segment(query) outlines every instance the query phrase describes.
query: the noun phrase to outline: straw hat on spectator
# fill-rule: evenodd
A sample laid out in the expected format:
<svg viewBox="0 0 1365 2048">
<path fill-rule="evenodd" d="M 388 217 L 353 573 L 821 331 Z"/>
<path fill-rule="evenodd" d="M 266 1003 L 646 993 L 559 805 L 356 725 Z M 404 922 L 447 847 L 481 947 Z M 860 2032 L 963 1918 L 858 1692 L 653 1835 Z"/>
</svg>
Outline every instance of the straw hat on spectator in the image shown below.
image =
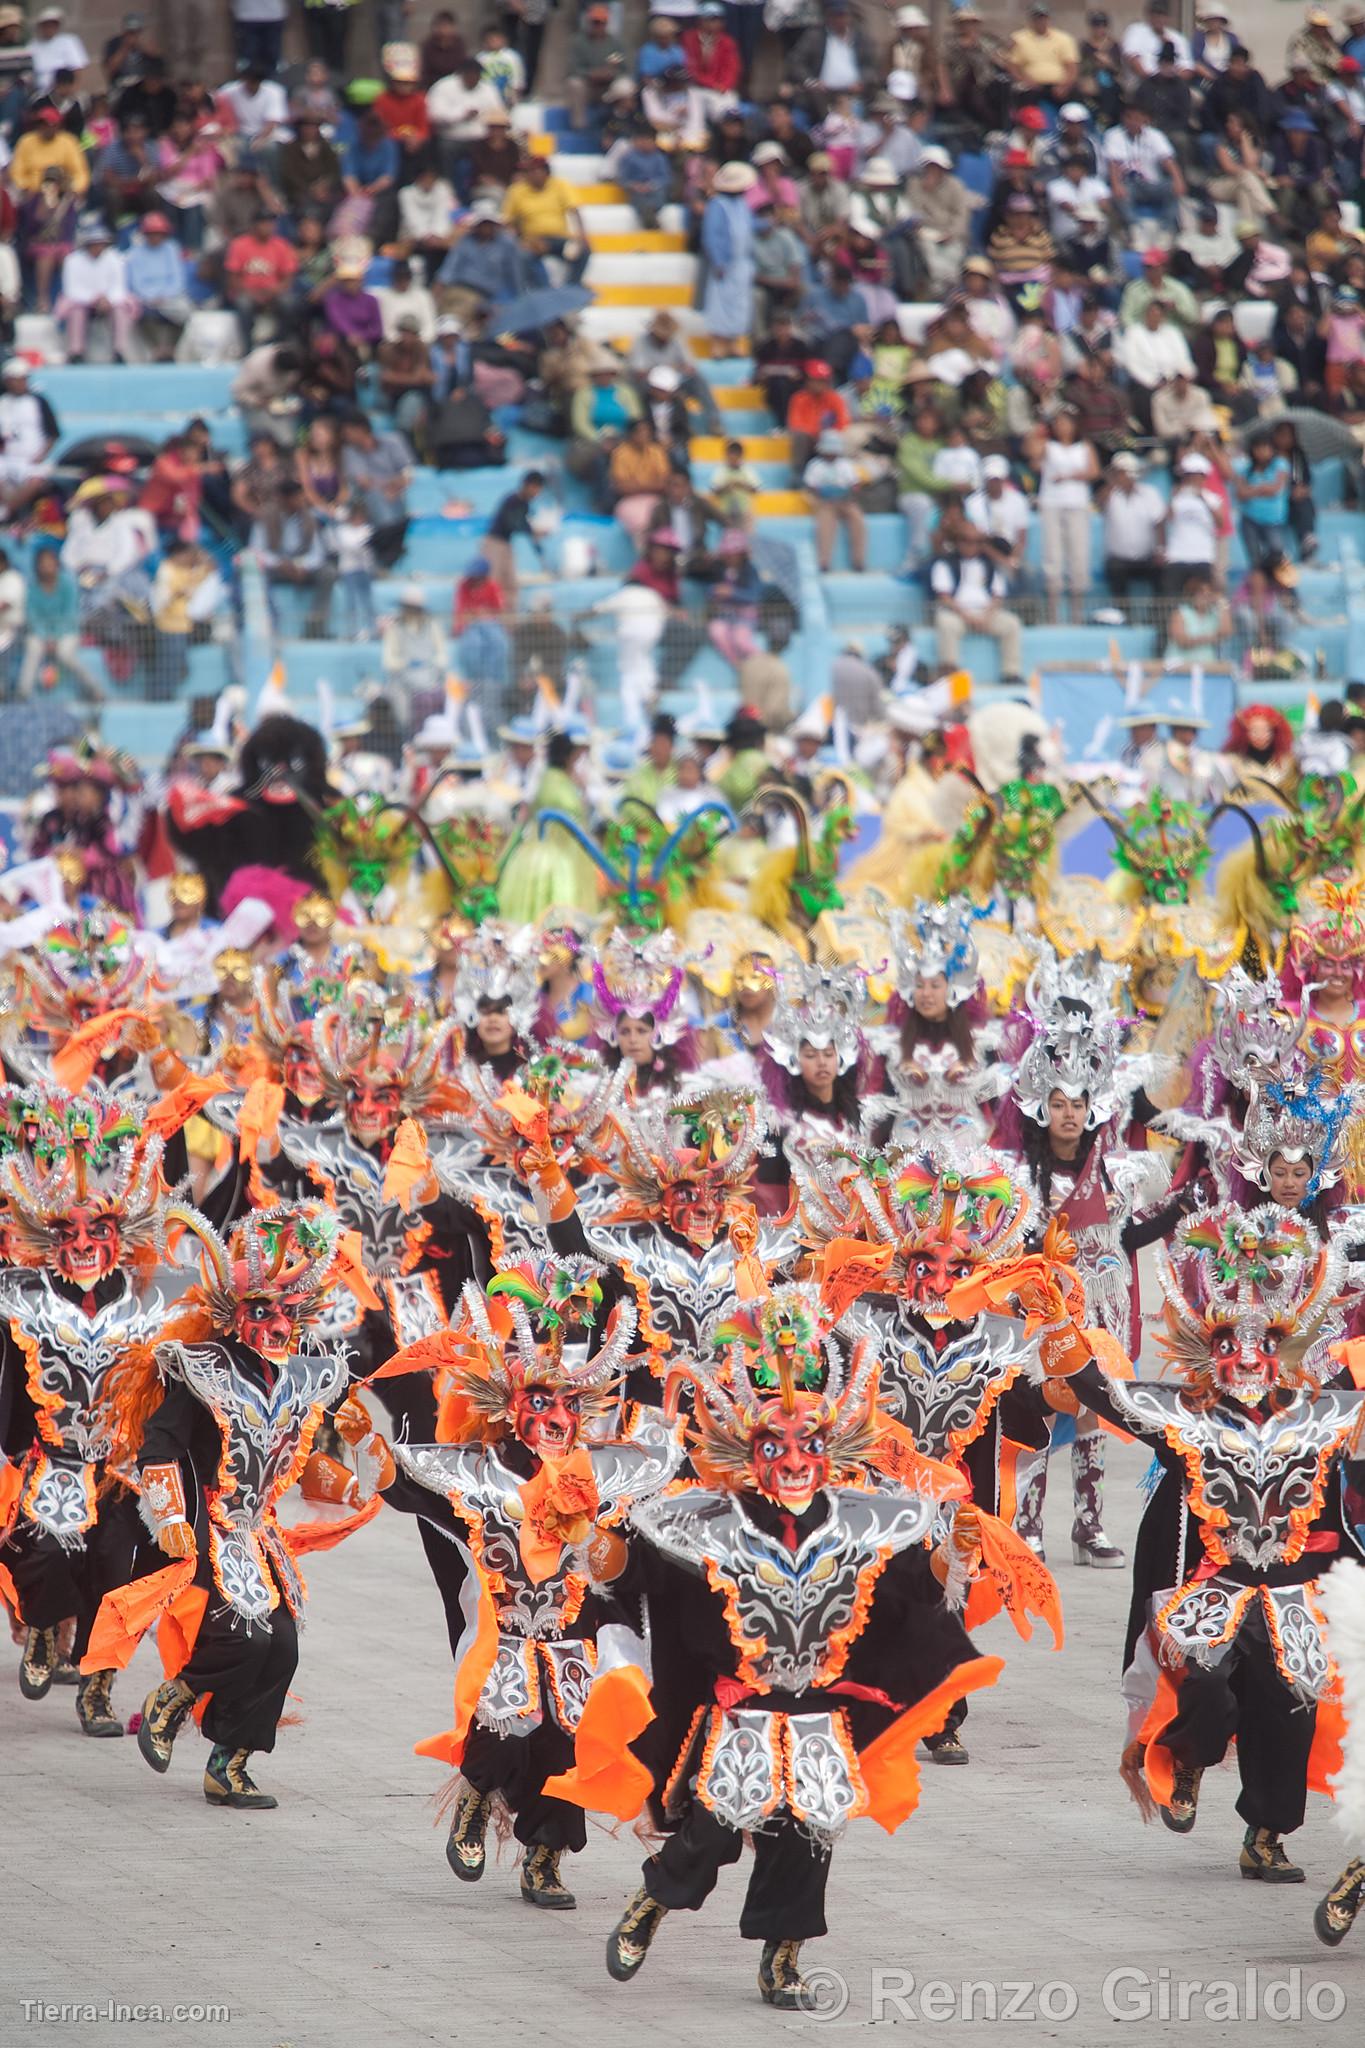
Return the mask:
<svg viewBox="0 0 1365 2048">
<path fill-rule="evenodd" d="M 889 159 L 874 156 L 867 163 L 858 182 L 864 186 L 876 189 L 891 189 L 898 188 L 901 181 Z"/>
<path fill-rule="evenodd" d="M 748 192 L 756 182 L 756 174 L 751 164 L 733 161 L 721 166 L 715 175 L 713 190 L 723 196 L 740 196 Z"/>
</svg>

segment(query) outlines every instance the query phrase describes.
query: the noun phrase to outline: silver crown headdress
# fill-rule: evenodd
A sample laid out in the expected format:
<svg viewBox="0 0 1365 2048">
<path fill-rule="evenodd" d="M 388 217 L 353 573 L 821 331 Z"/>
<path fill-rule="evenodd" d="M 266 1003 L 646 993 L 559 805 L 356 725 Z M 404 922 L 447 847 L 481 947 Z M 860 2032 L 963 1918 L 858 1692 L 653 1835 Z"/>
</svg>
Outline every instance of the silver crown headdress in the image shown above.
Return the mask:
<svg viewBox="0 0 1365 2048">
<path fill-rule="evenodd" d="M 598 1035 L 607 1043 L 615 1045 L 618 1021 L 624 1015 L 637 1020 L 651 1017 L 658 1046 L 670 1046 L 680 1036 L 688 1021 L 681 1003 L 686 971 L 676 938 L 670 930 L 640 941 L 619 930 L 614 931 L 593 968 L 594 1014 Z"/>
<path fill-rule="evenodd" d="M 452 1016 L 468 1030 L 479 1021 L 480 1005 L 506 1007 L 515 1033 L 522 1037 L 531 1030 L 539 1003 L 539 980 L 536 957 L 538 933 L 522 931 L 490 919 L 482 924 L 461 943 L 451 998 Z"/>
<path fill-rule="evenodd" d="M 792 1075 L 800 1071 L 800 1047 L 803 1042 L 817 1048 L 834 1047 L 840 1074 L 852 1067 L 858 1058 L 861 1039 L 860 1025 L 865 997 L 863 978 L 857 971 L 808 965 L 782 972 L 776 1004 L 763 1040 L 775 1059 Z"/>
<path fill-rule="evenodd" d="M 1210 1036 L 1210 1049 L 1217 1066 L 1231 1086 L 1245 1093 L 1278 1071 L 1284 1075 L 1296 1064 L 1298 1022 L 1285 1005 L 1279 978 L 1272 969 L 1260 980 L 1254 980 L 1241 966 L 1234 966 L 1213 991 L 1219 1011 Z"/>
<path fill-rule="evenodd" d="M 957 894 L 941 902 L 923 902 L 913 914 L 897 907 L 890 912 L 888 923 L 897 991 L 905 1002 L 912 1005 L 921 981 L 940 976 L 946 981 L 948 1006 L 956 1008 L 975 994 L 980 976 L 979 953 L 972 934 L 978 912 L 968 896 Z"/>
</svg>

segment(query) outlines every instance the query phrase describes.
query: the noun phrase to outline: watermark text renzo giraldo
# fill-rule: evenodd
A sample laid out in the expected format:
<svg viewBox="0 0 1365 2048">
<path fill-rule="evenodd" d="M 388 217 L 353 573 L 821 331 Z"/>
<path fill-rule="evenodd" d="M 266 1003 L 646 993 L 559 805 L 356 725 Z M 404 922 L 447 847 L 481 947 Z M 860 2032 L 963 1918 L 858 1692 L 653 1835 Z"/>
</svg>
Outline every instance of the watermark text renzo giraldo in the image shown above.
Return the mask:
<svg viewBox="0 0 1365 2048">
<path fill-rule="evenodd" d="M 1098 1984 L 1062 1980 L 924 1978 L 900 1967 L 874 1967 L 862 1981 L 819 1966 L 805 1966 L 806 2010 L 814 2018 L 836 2020 L 848 2014 L 875 2022 L 898 2022 L 934 2026 L 977 2022 L 1058 2025 L 1098 2018 L 1121 2023 L 1329 2024 L 1345 2018 L 1349 1999 L 1342 1984 L 1294 1966 L 1277 1972 L 1250 1965 L 1239 1973 L 1195 1977 L 1165 1968 L 1113 1967 Z"/>
</svg>

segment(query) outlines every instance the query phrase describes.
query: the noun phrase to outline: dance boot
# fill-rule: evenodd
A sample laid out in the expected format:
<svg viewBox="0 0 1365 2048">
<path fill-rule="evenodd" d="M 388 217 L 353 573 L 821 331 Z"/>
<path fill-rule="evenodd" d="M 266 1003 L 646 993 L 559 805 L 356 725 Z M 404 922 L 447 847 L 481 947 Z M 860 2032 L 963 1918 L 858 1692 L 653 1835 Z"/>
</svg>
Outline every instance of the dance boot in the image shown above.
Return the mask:
<svg viewBox="0 0 1365 2048">
<path fill-rule="evenodd" d="M 1315 1911 L 1314 1928 L 1320 1940 L 1330 1946 L 1338 1946 L 1350 1930 L 1365 1899 L 1365 1859 L 1355 1859 L 1348 1864 Z"/>
<path fill-rule="evenodd" d="M 1305 1881 L 1305 1871 L 1288 1860 L 1277 1832 L 1269 1829 L 1248 1827 L 1238 1861 L 1242 1876 L 1247 1879 L 1258 1879 L 1270 1883 L 1301 1883 Z"/>
<path fill-rule="evenodd" d="M 1073 1563 L 1103 1569 L 1121 1569 L 1125 1563 L 1124 1551 L 1109 1541 L 1102 1527 L 1101 1516 L 1105 1456 L 1103 1437 L 1097 1432 L 1091 1435 L 1075 1437 L 1072 1446 L 1072 1469 L 1075 1518 L 1071 1534 Z"/>
<path fill-rule="evenodd" d="M 1041 1561 L 1045 1561 L 1043 1534 L 1043 1512 L 1047 1485 L 1048 1455 L 1046 1450 L 1030 1452 L 1028 1465 L 1021 1457 L 1019 1477 L 1020 1481 L 1014 1525 L 1016 1533 Z"/>
<path fill-rule="evenodd" d="M 111 1696 L 114 1670 L 110 1669 L 81 1676 L 76 1695 L 76 1709 L 82 1730 L 87 1736 L 102 1737 L 122 1736 L 125 1732 L 123 1723 L 113 1709 Z"/>
<path fill-rule="evenodd" d="M 251 1778 L 246 1767 L 251 1751 L 244 1749 L 230 1751 L 223 1745 L 215 1745 L 210 1755 L 204 1777 L 204 1796 L 212 1806 L 245 1810 L 269 1810 L 279 1806 L 276 1797 L 259 1789 Z"/>
<path fill-rule="evenodd" d="M 923 1737 L 924 1747 L 930 1759 L 934 1764 L 955 1766 L 966 1765 L 969 1761 L 969 1754 L 956 1729 L 945 1728 L 934 1734 Z"/>
<path fill-rule="evenodd" d="M 576 1900 L 572 1892 L 562 1883 L 559 1873 L 560 1850 L 538 1845 L 527 1848 L 523 1859 L 520 1882 L 522 1899 L 533 1906 L 553 1910 L 573 1910 L 576 1906 Z"/>
<path fill-rule="evenodd" d="M 35 1701 L 45 1697 L 53 1682 L 58 1653 L 55 1629 L 30 1628 L 27 1632 L 19 1672 L 19 1685 L 22 1697 Z"/>
<path fill-rule="evenodd" d="M 146 1699 L 137 1738 L 140 1753 L 153 1770 L 163 1774 L 169 1767 L 174 1742 L 194 1705 L 196 1696 L 192 1689 L 177 1678 L 162 1682 Z"/>
<path fill-rule="evenodd" d="M 491 1802 L 467 1783 L 461 1791 L 453 1814 L 446 1846 L 447 1861 L 454 1874 L 464 1882 L 477 1882 L 483 1874 L 486 1859 L 485 1838 L 491 1811 Z"/>
<path fill-rule="evenodd" d="M 774 2007 L 785 2010 L 804 2011 L 809 2010 L 809 1990 L 799 1968 L 799 1951 L 802 1943 L 798 1941 L 766 1942 L 763 1947 L 758 1974 L 759 1989 L 764 2002 Z"/>
<path fill-rule="evenodd" d="M 1202 1770 L 1179 1764 L 1174 1770 L 1171 1803 L 1159 1809 L 1163 1823 L 1171 1831 L 1181 1835 L 1190 1833 L 1195 1826 Z"/>
<path fill-rule="evenodd" d="M 668 1910 L 652 1898 L 642 1885 L 631 1897 L 620 1919 L 609 1936 L 606 1957 L 608 1974 L 617 1982 L 629 1981 L 642 1967 L 659 1926 Z"/>
</svg>

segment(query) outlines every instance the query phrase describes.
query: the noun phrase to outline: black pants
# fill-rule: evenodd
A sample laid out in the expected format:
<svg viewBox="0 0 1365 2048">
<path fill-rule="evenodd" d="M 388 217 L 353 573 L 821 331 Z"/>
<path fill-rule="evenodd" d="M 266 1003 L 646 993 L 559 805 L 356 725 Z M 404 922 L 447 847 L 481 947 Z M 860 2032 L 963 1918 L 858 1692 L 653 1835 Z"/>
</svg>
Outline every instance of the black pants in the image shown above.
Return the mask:
<svg viewBox="0 0 1365 2048">
<path fill-rule="evenodd" d="M 1125 601 L 1133 585 L 1139 583 L 1150 589 L 1154 596 L 1161 593 L 1162 568 L 1154 559 L 1136 560 L 1112 557 L 1107 557 L 1105 563 L 1105 576 L 1110 592 L 1119 603 Z"/>
<path fill-rule="evenodd" d="M 136 1552 L 150 1541 L 141 1525 L 134 1496 L 120 1492 L 100 1500 L 98 1520 L 86 1534 L 83 1549 L 66 1550 L 31 1523 L 21 1519 L 0 1558 L 12 1573 L 20 1604 L 20 1618 L 26 1627 L 50 1630 L 74 1615 L 77 1624 L 72 1653 L 76 1662 L 85 1654 L 93 1622 L 105 1593 L 128 1582 L 134 1575 Z"/>
<path fill-rule="evenodd" d="M 824 1902 L 830 1863 L 829 1852 L 810 1841 L 790 1815 L 782 1811 L 765 1828 L 753 1833 L 754 1859 L 740 1919 L 741 1939 L 762 1941 L 803 1940 L 826 1934 Z M 721 1822 L 701 1803 L 695 1800 L 681 1826 L 642 1867 L 643 1882 L 651 1898 L 671 1910 L 698 1910 L 710 1894 L 722 1868 L 739 1860 L 744 1844 L 743 1834 Z"/>
<path fill-rule="evenodd" d="M 324 61 L 335 78 L 346 72 L 346 50 L 350 24 L 351 8 L 323 5 L 304 5 L 304 23 L 310 57 Z"/>
<path fill-rule="evenodd" d="M 1180 1682 L 1178 1713 L 1161 1739 L 1177 1763 L 1207 1769 L 1220 1762 L 1235 1734 L 1242 1790 L 1235 1810 L 1247 1824 L 1287 1835 L 1300 1827 L 1304 1820 L 1307 1770 L 1315 1731 L 1316 1707 L 1300 1705 L 1279 1675 L 1264 1629 L 1254 1614 L 1244 1625 L 1231 1650 L 1215 1669 L 1188 1666 Z"/>
<path fill-rule="evenodd" d="M 242 66 L 257 65 L 266 77 L 273 78 L 279 64 L 285 25 L 283 21 L 257 22 L 234 21 L 233 33 L 237 60 Z"/>
<path fill-rule="evenodd" d="M 283 1596 L 265 1624 L 246 1628 L 241 1617 L 225 1604 L 210 1582 L 209 1602 L 191 1657 L 178 1676 L 199 1695 L 212 1694 L 202 1720 L 202 1731 L 210 1741 L 227 1749 L 267 1753 L 274 1749 L 277 1728 L 298 1662 L 298 1629 Z"/>
<path fill-rule="evenodd" d="M 548 1717 L 527 1736 L 502 1736 L 475 1725 L 468 1736 L 461 1767 L 466 1780 L 482 1795 L 501 1794 L 514 1817 L 514 1838 L 523 1845 L 581 1852 L 586 1844 L 586 1815 L 580 1806 L 543 1794 L 545 1779 L 571 1768 L 574 1760 L 572 1739 Z"/>
</svg>

